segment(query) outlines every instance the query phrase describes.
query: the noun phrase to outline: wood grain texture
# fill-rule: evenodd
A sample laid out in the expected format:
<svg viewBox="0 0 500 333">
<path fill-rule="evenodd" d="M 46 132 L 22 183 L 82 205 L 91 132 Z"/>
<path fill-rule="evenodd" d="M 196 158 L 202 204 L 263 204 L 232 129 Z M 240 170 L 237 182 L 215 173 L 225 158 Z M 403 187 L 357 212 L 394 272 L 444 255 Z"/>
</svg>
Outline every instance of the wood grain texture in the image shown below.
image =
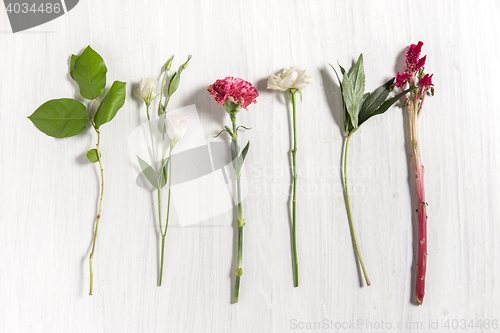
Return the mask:
<svg viewBox="0 0 500 333">
<path fill-rule="evenodd" d="M 445 321 L 500 320 L 499 248 L 500 180 L 496 156 L 500 156 L 500 115 L 496 101 L 500 89 L 498 63 L 500 2 L 492 0 L 472 1 L 342 1 L 328 2 L 259 0 L 242 3 L 235 1 L 110 1 L 82 0 L 71 12 L 42 26 L 12 35 L 5 10 L 0 9 L 0 145 L 0 332 L 288 332 L 301 331 L 386 332 L 374 325 L 391 323 L 394 332 L 444 331 Z M 146 119 L 144 108 L 132 94 L 141 77 L 157 77 L 164 63 L 174 53 L 177 67 L 190 53 L 193 57 L 169 106 L 170 110 L 195 103 L 208 141 L 229 119 L 206 91 L 208 85 L 225 76 L 239 76 L 255 84 L 261 94 L 257 104 L 240 113 L 238 121 L 253 128 L 240 136 L 252 142 L 246 164 L 250 192 L 244 205 L 246 220 L 240 304 L 231 305 L 235 231 L 232 211 L 192 227 L 171 226 L 167 238 L 163 287 L 156 287 L 159 250 L 154 196 L 136 185 L 127 144 L 128 135 Z M 403 68 L 405 48 L 420 40 L 424 41 L 423 53 L 428 55 L 426 69 L 435 74 L 436 97 L 428 98 L 419 122 L 429 215 L 427 291 L 423 307 L 413 304 L 415 214 L 407 155 L 407 117 L 398 105 L 368 122 L 352 137 L 348 162 L 354 221 L 372 287 L 363 287 L 352 244 L 342 190 L 341 165 L 342 142 L 340 96 L 335 76 L 327 63 L 349 65 L 363 51 L 368 90 L 373 90 Z M 108 68 L 108 87 L 113 80 L 127 81 L 127 103 L 112 122 L 103 126 L 101 147 L 106 184 L 103 210 L 94 262 L 94 296 L 88 297 L 88 262 L 99 188 L 97 168 L 86 161 L 85 152 L 96 144 L 96 136 L 88 127 L 82 135 L 62 140 L 50 138 L 37 130 L 26 117 L 49 98 L 77 97 L 77 88 L 68 75 L 69 55 L 80 52 L 89 44 L 102 55 Z M 291 109 L 283 94 L 266 91 L 267 76 L 291 65 L 304 66 L 316 81 L 304 90 L 298 114 L 298 238 L 301 287 L 293 289 L 289 218 Z M 293 329 L 300 323 L 329 324 L 307 330 Z M 495 330 L 465 327 L 461 332 L 487 332 Z M 438 321 L 440 330 L 431 330 L 428 323 Z"/>
</svg>

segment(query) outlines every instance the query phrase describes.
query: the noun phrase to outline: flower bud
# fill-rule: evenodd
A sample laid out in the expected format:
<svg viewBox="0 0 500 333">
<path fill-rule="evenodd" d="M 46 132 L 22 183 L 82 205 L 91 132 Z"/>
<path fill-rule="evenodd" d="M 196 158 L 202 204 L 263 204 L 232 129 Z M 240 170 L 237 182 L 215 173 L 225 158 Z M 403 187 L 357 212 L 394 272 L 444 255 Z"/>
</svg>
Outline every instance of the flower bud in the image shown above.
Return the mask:
<svg viewBox="0 0 500 333">
<path fill-rule="evenodd" d="M 154 80 L 150 78 L 141 78 L 141 80 L 138 88 L 136 92 L 136 95 L 142 99 L 147 105 L 150 105 L 152 100 L 157 96 L 156 92 L 157 88 L 157 82 Z"/>
<path fill-rule="evenodd" d="M 166 71 L 170 70 L 174 56 L 172 56 L 167 62 L 165 67 L 165 71 Z"/>
</svg>

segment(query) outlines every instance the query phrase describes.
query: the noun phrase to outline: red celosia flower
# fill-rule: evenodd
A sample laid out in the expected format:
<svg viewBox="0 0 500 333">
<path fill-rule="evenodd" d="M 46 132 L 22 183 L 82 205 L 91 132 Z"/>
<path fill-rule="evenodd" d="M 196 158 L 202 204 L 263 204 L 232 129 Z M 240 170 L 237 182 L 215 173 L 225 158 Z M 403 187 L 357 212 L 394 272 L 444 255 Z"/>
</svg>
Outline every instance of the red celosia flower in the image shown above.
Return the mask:
<svg viewBox="0 0 500 333">
<path fill-rule="evenodd" d="M 433 86 L 432 79 L 433 74 L 429 76 L 429 74 L 426 74 L 423 78 L 419 79 L 420 86 L 424 88 L 429 88 L 427 87 Z"/>
<path fill-rule="evenodd" d="M 405 84 L 408 79 L 409 78 L 413 75 L 407 72 L 398 73 L 400 72 L 397 73 L 396 83 L 397 87 L 398 87 L 402 88 Z"/>
<path fill-rule="evenodd" d="M 226 79 L 221 79 L 217 80 L 214 84 L 210 85 L 207 90 L 210 94 L 214 96 L 216 102 L 222 105 L 228 100 L 232 102 L 240 105 L 246 109 L 251 103 L 256 103 L 256 99 L 259 95 L 256 89 L 252 85 L 252 84 L 239 78 L 229 77 L 224 78 Z"/>
<path fill-rule="evenodd" d="M 410 46 L 406 53 L 406 72 L 413 73 L 418 71 L 424 67 L 426 59 L 426 55 L 422 58 L 418 58 L 420 57 L 421 49 L 423 45 L 423 42 L 419 41 L 417 45 L 414 44 L 410 45 Z"/>
</svg>

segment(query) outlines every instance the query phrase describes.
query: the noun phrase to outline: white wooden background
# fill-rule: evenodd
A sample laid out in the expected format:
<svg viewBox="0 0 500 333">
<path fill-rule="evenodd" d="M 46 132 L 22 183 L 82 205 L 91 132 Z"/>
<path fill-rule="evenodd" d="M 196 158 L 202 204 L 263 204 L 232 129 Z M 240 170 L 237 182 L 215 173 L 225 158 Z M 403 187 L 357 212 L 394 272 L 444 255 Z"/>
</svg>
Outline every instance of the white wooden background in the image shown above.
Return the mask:
<svg viewBox="0 0 500 333">
<path fill-rule="evenodd" d="M 5 11 L 0 8 L 0 168 L 0 332 L 252 332 L 337 331 L 333 328 L 298 329 L 298 325 L 328 320 L 345 326 L 340 332 L 384 332 L 389 321 L 394 332 L 484 331 L 478 328 L 444 329 L 445 322 L 499 320 L 500 232 L 498 225 L 500 194 L 499 186 L 500 116 L 498 112 L 500 3 L 494 0 L 468 1 L 282 1 L 278 0 L 236 1 L 112 1 L 82 0 L 72 11 L 56 20 L 24 32 L 12 34 Z M 234 228 L 227 226 L 234 216 L 228 212 L 202 225 L 168 229 L 164 287 L 157 288 L 157 242 L 154 204 L 148 192 L 135 185 L 127 142 L 128 135 L 146 119 L 144 108 L 131 93 L 141 77 L 156 77 L 170 55 L 175 54 L 175 67 L 191 53 L 193 58 L 170 105 L 170 110 L 195 103 L 208 140 L 229 120 L 205 89 L 215 80 L 229 75 L 241 77 L 255 84 L 261 93 L 257 103 L 238 115 L 241 122 L 254 128 L 241 136 L 252 141 L 247 163 L 248 179 L 256 185 L 245 201 L 246 217 L 243 272 L 239 305 L 231 305 L 233 265 Z M 414 227 L 405 142 L 405 118 L 399 106 L 367 122 L 351 141 L 349 164 L 354 218 L 372 287 L 362 286 L 353 251 L 342 191 L 340 170 L 342 139 L 339 91 L 329 62 L 348 66 L 363 51 L 369 91 L 375 88 L 404 67 L 403 50 L 422 39 L 428 72 L 435 73 L 436 97 L 428 98 L 419 122 L 429 207 L 429 257 L 425 303 L 419 307 L 413 303 Z M 95 296 L 88 296 L 88 261 L 99 187 L 96 167 L 87 162 L 84 153 L 95 145 L 95 134 L 89 129 L 77 137 L 61 140 L 50 138 L 38 131 L 26 117 L 47 99 L 78 96 L 68 73 L 69 55 L 81 52 L 88 43 L 103 56 L 108 67 L 108 82 L 117 79 L 129 82 L 127 103 L 114 120 L 103 129 L 102 144 L 106 182 L 104 206 L 95 259 Z M 267 75 L 294 64 L 307 68 L 316 81 L 304 90 L 299 113 L 299 173 L 298 234 L 301 287 L 293 289 L 288 208 L 290 121 L 282 94 L 265 91 Z M 398 322 L 414 328 L 396 329 Z M 428 326 L 438 321 L 439 331 Z"/>
</svg>

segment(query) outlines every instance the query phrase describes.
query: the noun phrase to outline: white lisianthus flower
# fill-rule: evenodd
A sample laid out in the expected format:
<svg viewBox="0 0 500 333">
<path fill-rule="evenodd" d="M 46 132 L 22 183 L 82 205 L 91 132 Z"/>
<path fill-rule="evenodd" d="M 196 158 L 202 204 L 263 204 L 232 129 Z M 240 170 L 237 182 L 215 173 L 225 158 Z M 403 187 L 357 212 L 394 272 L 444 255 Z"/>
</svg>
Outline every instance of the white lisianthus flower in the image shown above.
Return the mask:
<svg viewBox="0 0 500 333">
<path fill-rule="evenodd" d="M 156 94 L 157 88 L 157 82 L 154 80 L 150 78 L 141 78 L 140 82 L 139 87 L 136 92 L 137 96 L 139 96 L 147 105 L 151 104 L 151 101 L 158 95 Z"/>
<path fill-rule="evenodd" d="M 175 115 L 166 114 L 166 128 L 167 134 L 171 141 L 171 147 L 175 146 L 175 144 L 185 136 L 188 126 L 191 120 L 187 117 Z"/>
<path fill-rule="evenodd" d="M 296 89 L 300 90 L 306 87 L 309 83 L 313 82 L 312 77 L 306 70 L 296 66 L 285 68 L 276 75 L 270 75 L 268 79 L 268 84 L 267 88 L 275 90 L 286 91 L 289 89 Z"/>
</svg>

